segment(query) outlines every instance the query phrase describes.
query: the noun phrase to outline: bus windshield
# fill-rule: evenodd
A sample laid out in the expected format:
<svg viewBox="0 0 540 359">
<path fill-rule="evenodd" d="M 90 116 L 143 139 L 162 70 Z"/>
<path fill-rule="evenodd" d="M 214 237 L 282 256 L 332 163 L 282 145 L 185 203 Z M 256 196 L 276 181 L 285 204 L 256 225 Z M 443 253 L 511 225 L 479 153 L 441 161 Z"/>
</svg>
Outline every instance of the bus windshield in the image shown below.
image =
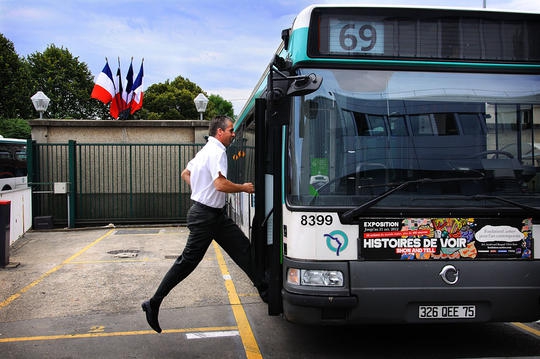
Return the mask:
<svg viewBox="0 0 540 359">
<path fill-rule="evenodd" d="M 303 69 L 302 74 L 315 73 L 323 78 L 322 86 L 316 92 L 294 99 L 292 120 L 290 126 L 287 199 L 291 206 L 341 207 L 360 206 L 397 187 L 391 194 L 377 201 L 372 206 L 404 208 L 443 206 L 447 208 L 491 208 L 512 207 L 512 203 L 537 208 L 540 201 L 540 75 L 472 73 L 420 72 L 332 69 Z"/>
</svg>

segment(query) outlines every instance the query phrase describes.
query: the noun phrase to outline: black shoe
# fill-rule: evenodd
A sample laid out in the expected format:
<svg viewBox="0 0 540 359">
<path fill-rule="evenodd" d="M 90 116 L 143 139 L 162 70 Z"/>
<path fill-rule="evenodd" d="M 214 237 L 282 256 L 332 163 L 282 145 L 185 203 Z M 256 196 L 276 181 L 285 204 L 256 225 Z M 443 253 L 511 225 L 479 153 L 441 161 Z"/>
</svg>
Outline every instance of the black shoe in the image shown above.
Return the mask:
<svg viewBox="0 0 540 359">
<path fill-rule="evenodd" d="M 161 333 L 162 331 L 159 324 L 158 317 L 159 307 L 155 308 L 153 308 L 150 302 L 151 301 L 146 301 L 142 303 L 142 309 L 146 314 L 146 319 L 151 328 L 157 332 L 157 333 Z"/>
</svg>

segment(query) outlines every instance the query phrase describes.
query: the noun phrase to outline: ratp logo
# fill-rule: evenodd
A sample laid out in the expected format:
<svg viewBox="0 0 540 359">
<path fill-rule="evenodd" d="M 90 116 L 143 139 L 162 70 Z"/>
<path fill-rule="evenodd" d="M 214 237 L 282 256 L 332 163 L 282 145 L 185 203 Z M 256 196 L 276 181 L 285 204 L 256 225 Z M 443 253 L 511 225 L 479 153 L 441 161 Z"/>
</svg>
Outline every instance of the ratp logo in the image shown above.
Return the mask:
<svg viewBox="0 0 540 359">
<path fill-rule="evenodd" d="M 347 235 L 343 231 L 339 230 L 335 230 L 328 234 L 324 234 L 324 237 L 326 237 L 326 245 L 331 251 L 336 253 L 336 257 L 340 255 L 340 252 L 344 251 L 347 247 L 349 241 Z"/>
</svg>

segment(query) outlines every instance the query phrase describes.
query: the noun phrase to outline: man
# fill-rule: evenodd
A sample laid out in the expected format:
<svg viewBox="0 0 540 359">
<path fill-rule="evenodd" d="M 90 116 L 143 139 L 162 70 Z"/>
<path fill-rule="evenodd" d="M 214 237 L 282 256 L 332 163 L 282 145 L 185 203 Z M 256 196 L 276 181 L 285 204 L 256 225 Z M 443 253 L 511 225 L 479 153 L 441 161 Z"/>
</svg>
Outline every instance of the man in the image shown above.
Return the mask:
<svg viewBox="0 0 540 359">
<path fill-rule="evenodd" d="M 235 137 L 232 120 L 225 116 L 219 116 L 210 121 L 208 142 L 187 165 L 181 174 L 182 179 L 191 186 L 193 204 L 188 212 L 187 221 L 190 232 L 184 251 L 176 260 L 165 276 L 152 298 L 142 303 L 142 308 L 146 315 L 147 322 L 158 333 L 162 332 L 158 319 L 159 308 L 164 298 L 172 289 L 192 272 L 203 258 L 212 240 L 216 241 L 251 279 L 261 292 L 263 286 L 255 278 L 251 257 L 251 251 L 250 242 L 237 225 L 225 213 L 226 194 L 242 192 L 254 193 L 254 185 L 250 183 L 236 184 L 227 179 L 227 163 L 226 148 L 231 144 Z"/>
</svg>

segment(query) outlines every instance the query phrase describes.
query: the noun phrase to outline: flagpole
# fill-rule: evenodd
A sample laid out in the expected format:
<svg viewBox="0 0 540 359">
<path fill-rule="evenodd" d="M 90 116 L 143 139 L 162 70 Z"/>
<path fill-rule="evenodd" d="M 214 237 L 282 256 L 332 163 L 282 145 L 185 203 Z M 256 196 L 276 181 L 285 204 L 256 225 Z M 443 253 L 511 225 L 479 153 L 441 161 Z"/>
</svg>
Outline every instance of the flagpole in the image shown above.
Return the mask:
<svg viewBox="0 0 540 359">
<path fill-rule="evenodd" d="M 119 89 L 115 88 L 115 95 L 114 100 L 115 100 L 118 111 L 118 116 L 120 116 L 120 103 L 118 98 L 116 95 L 117 94 Z M 116 76 L 118 77 L 119 84 L 120 86 L 121 76 L 121 70 L 120 61 L 120 57 L 118 57 L 118 68 Z M 121 92 L 120 94 L 120 98 L 122 96 Z M 114 81 L 113 82 L 114 84 Z M 115 85 L 116 87 L 116 84 Z M 120 87 L 121 89 L 121 86 Z"/>
<path fill-rule="evenodd" d="M 117 101 L 116 96 L 117 90 L 116 83 L 113 77 L 113 83 L 114 95 L 110 105 L 109 106 L 109 114 L 112 116 L 110 113 L 110 110 L 112 105 L 112 101 Z M 108 59 L 106 56 L 106 61 L 108 64 Z"/>
<path fill-rule="evenodd" d="M 133 73 L 132 71 L 131 77 L 131 88 L 129 88 L 129 93 L 128 91 L 126 101 L 128 105 L 127 111 L 128 109 L 130 114 L 131 112 L 132 103 L 133 95 L 133 87 L 132 89 L 133 81 Z M 132 69 L 133 55 L 131 58 L 130 69 L 132 70 L 133 68 Z M 127 79 L 128 81 L 129 84 L 129 79 Z"/>
</svg>

